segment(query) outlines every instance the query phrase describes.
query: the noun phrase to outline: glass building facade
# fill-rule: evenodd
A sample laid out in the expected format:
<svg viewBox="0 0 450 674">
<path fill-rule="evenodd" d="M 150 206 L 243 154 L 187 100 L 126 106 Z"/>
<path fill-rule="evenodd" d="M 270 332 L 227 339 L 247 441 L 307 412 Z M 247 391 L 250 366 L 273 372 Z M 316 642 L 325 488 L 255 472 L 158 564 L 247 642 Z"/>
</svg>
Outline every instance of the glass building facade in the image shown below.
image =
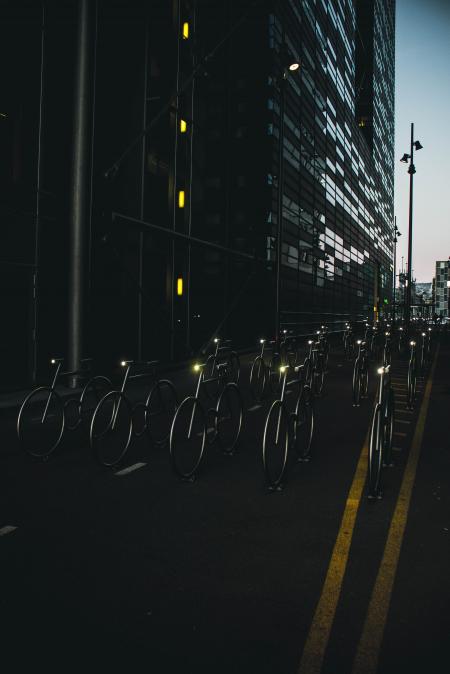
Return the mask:
<svg viewBox="0 0 450 674">
<path fill-rule="evenodd" d="M 230 337 L 236 347 L 251 347 L 261 335 L 273 336 L 277 326 L 306 335 L 323 322 L 338 330 L 346 320 L 361 320 L 389 314 L 392 287 L 395 3 L 391 0 L 152 0 L 99 0 L 91 3 L 89 94 L 89 160 L 84 168 L 88 196 L 82 254 L 84 269 L 82 350 L 104 368 L 124 357 L 174 361 L 193 356 L 217 333 Z M 70 232 L 74 114 L 78 0 L 42 0 L 31 5 L 25 0 L 8 0 L 0 10 L 1 49 L 5 62 L 26 29 L 27 50 L 18 50 L 5 83 L 0 132 L 2 147 L 0 171 L 5 188 L 0 206 L 3 222 L 1 267 L 4 310 L 21 317 L 20 341 L 13 321 L 3 333 L 0 351 L 23 364 L 22 380 L 40 379 L 47 372 L 49 356 L 66 353 L 68 309 L 72 301 L 67 275 L 73 255 Z M 287 68 L 294 60 L 301 65 L 296 71 Z"/>
</svg>

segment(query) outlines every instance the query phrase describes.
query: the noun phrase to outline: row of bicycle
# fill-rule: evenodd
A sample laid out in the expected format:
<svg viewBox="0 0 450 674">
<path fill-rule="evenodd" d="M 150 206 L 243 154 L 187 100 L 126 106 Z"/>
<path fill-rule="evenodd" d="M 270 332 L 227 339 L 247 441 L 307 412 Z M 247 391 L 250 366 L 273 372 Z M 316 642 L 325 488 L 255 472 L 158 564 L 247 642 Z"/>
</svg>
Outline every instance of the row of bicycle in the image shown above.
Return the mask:
<svg viewBox="0 0 450 674">
<path fill-rule="evenodd" d="M 352 388 L 354 406 L 359 406 L 361 399 L 367 396 L 369 379 L 369 362 L 374 359 L 381 366 L 385 367 L 391 364 L 393 352 L 402 357 L 408 356 L 407 401 L 407 408 L 412 409 L 416 395 L 417 378 L 425 372 L 429 365 L 431 357 L 432 335 L 432 328 L 423 330 L 407 343 L 403 326 L 399 327 L 395 339 L 392 333 L 390 324 L 386 324 L 384 332 L 380 329 L 375 332 L 366 326 L 364 338 L 353 340 L 350 328 L 346 328 L 343 339 L 345 353 L 356 353 L 353 371 Z"/>
<path fill-rule="evenodd" d="M 232 453 L 241 434 L 243 418 L 243 406 L 240 388 L 240 362 L 238 356 L 229 343 L 216 338 L 213 343 L 213 351 L 204 362 L 195 364 L 193 368 L 196 378 L 193 392 L 179 404 L 177 392 L 172 382 L 157 376 L 157 361 L 122 361 L 120 377 L 114 386 L 110 378 L 103 375 L 91 376 L 92 359 L 84 359 L 79 370 L 67 372 L 63 368 L 63 358 L 51 359 L 53 371 L 49 385 L 39 387 L 27 395 L 20 408 L 17 420 L 17 433 L 22 448 L 29 454 L 37 458 L 46 459 L 59 447 L 66 432 L 81 429 L 88 437 L 90 446 L 99 462 L 106 466 L 115 466 L 122 460 L 133 438 L 145 435 L 155 447 L 169 444 L 172 465 L 176 473 L 185 478 L 193 478 L 201 461 L 206 444 L 216 440 L 224 452 Z M 263 339 L 260 343 L 261 350 L 250 368 L 250 387 L 256 403 L 282 389 L 283 376 L 289 366 L 283 338 L 277 346 L 272 343 L 270 364 L 266 366 L 264 350 L 269 346 Z M 328 350 L 327 338 L 323 335 L 317 341 L 321 349 L 309 347 L 310 358 L 296 368 L 298 381 L 303 370 L 302 383 L 308 382 L 318 393 L 322 386 Z M 61 384 L 73 376 L 84 381 L 83 386 L 67 398 L 61 392 Z M 136 388 L 145 389 L 145 393 L 136 402 Z"/>
<path fill-rule="evenodd" d="M 31 455 L 42 458 L 50 456 L 60 444 L 66 430 L 82 429 L 88 436 L 90 445 L 100 463 L 106 466 L 115 466 L 122 460 L 134 437 L 146 436 L 155 447 L 169 446 L 170 462 L 175 473 L 185 479 L 194 479 L 201 465 L 206 447 L 215 441 L 224 453 L 233 453 L 241 435 L 244 416 L 240 380 L 240 360 L 229 344 L 216 338 L 213 343 L 213 352 L 201 363 L 194 364 L 196 380 L 193 392 L 180 403 L 173 382 L 156 377 L 157 361 L 122 361 L 120 380 L 116 386 L 104 375 L 89 376 L 91 361 L 85 360 L 78 372 L 63 372 L 63 359 L 52 359 L 54 373 L 50 385 L 33 390 L 23 402 L 18 415 L 17 430 L 21 446 Z M 254 399 L 258 404 L 269 397 L 273 400 L 264 424 L 262 455 L 267 484 L 273 489 L 281 486 L 285 477 L 288 449 L 295 447 L 298 460 L 309 460 L 314 429 L 314 413 L 313 398 L 322 391 L 330 348 L 326 326 L 322 326 L 313 339 L 308 340 L 306 356 L 299 348 L 300 340 L 284 331 L 278 341 L 260 340 L 259 351 L 249 369 L 249 384 Z M 84 377 L 86 382 L 77 396 L 72 396 L 64 402 L 56 389 L 61 380 L 71 376 Z M 357 340 L 359 349 L 354 368 L 360 363 L 358 380 L 362 394 L 367 393 L 367 355 L 364 348 L 365 340 Z M 130 383 L 143 383 L 145 394 L 136 402 L 131 398 Z M 288 409 L 286 398 L 288 392 L 296 390 L 296 395 Z M 145 383 L 149 377 L 153 380 L 150 388 Z M 349 331 L 344 332 L 344 350 Z"/>
</svg>

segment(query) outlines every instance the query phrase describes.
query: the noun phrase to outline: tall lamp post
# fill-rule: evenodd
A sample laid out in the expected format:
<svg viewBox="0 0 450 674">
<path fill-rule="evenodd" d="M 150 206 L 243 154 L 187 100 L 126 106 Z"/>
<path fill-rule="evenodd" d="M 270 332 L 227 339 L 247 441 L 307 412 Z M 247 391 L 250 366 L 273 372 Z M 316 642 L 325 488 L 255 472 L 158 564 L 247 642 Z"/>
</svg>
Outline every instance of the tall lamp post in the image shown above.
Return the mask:
<svg viewBox="0 0 450 674">
<path fill-rule="evenodd" d="M 401 232 L 398 230 L 396 222 L 396 216 L 394 216 L 394 224 L 393 241 L 394 247 L 393 270 L 393 302 L 392 321 L 395 326 L 396 314 L 396 246 L 399 236 L 401 236 Z"/>
<path fill-rule="evenodd" d="M 411 304 L 412 266 L 412 233 L 413 211 L 413 177 L 416 170 L 413 162 L 414 156 L 414 149 L 419 150 L 423 147 L 419 141 L 414 141 L 414 124 L 411 122 L 411 131 L 410 154 L 405 153 L 400 161 L 405 163 L 409 162 L 408 171 L 410 178 L 409 205 L 409 217 L 408 240 L 408 254 L 406 299 L 405 314 L 406 331 L 409 336 L 410 330 Z"/>
<path fill-rule="evenodd" d="M 283 39 L 280 49 L 280 66 L 277 81 L 279 92 L 279 116 L 280 120 L 279 127 L 278 181 L 277 208 L 277 244 L 276 267 L 275 337 L 278 341 L 280 335 L 281 291 L 281 270 L 282 250 L 283 228 L 283 200 L 284 178 L 284 118 L 285 96 L 285 85 L 290 73 L 297 71 L 300 67 L 300 63 L 291 55 L 284 40 L 284 33 Z"/>
</svg>

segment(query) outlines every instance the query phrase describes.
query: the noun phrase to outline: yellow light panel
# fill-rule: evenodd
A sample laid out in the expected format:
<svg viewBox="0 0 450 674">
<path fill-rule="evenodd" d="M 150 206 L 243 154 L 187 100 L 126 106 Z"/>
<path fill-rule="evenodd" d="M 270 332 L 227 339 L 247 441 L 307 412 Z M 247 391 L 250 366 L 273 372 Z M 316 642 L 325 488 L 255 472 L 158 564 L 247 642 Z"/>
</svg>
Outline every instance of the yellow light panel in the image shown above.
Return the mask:
<svg viewBox="0 0 450 674">
<path fill-rule="evenodd" d="M 188 22 L 184 22 L 182 28 L 182 35 L 183 39 L 187 40 L 189 37 L 189 24 Z"/>
<path fill-rule="evenodd" d="M 184 190 L 180 190 L 178 196 L 178 204 L 179 208 L 184 208 L 185 204 L 185 194 Z"/>
<path fill-rule="evenodd" d="M 179 277 L 181 278 L 177 278 L 177 291 L 176 291 L 178 296 L 182 296 L 183 292 L 183 278 Z"/>
<path fill-rule="evenodd" d="M 181 119 L 180 120 L 180 132 L 182 133 L 186 133 L 187 129 L 187 123 L 185 120 Z"/>
</svg>

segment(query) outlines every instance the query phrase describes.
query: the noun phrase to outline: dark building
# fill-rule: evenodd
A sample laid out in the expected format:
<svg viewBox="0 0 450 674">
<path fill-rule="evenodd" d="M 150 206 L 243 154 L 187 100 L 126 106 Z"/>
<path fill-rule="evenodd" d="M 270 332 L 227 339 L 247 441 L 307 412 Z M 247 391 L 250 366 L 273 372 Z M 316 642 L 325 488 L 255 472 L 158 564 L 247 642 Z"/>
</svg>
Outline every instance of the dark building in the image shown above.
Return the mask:
<svg viewBox="0 0 450 674">
<path fill-rule="evenodd" d="M 392 271 L 395 3 L 391 0 L 305 0 L 280 2 L 240 0 L 102 0 L 86 3 L 84 52 L 88 63 L 84 85 L 77 78 L 80 66 L 78 19 L 83 0 L 10 1 L 1 3 L 2 62 L 10 64 L 4 77 L 1 119 L 2 309 L 8 318 L 1 340 L 2 356 L 14 363 L 2 386 L 22 385 L 45 374 L 50 355 L 74 355 L 73 339 L 105 368 L 124 356 L 176 360 L 194 355 L 214 334 L 225 334 L 242 348 L 283 327 L 304 335 L 323 322 L 338 330 L 347 319 L 375 318 L 389 311 Z M 81 259 L 74 254 L 73 217 L 75 205 L 73 149 L 77 144 L 76 106 L 82 101 L 86 121 Z M 79 290 L 82 320 L 70 324 L 74 290 L 68 274 L 79 261 L 84 275 Z"/>
</svg>

